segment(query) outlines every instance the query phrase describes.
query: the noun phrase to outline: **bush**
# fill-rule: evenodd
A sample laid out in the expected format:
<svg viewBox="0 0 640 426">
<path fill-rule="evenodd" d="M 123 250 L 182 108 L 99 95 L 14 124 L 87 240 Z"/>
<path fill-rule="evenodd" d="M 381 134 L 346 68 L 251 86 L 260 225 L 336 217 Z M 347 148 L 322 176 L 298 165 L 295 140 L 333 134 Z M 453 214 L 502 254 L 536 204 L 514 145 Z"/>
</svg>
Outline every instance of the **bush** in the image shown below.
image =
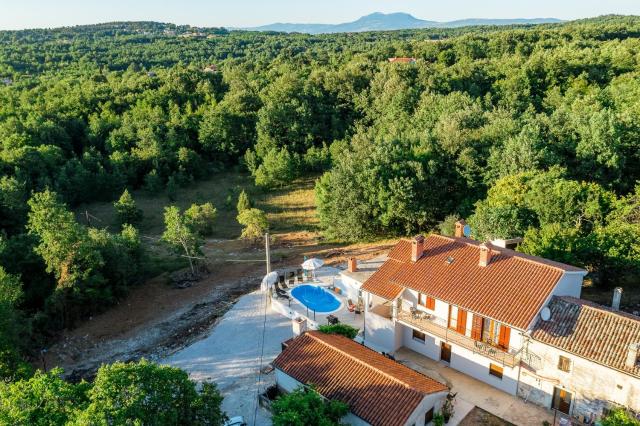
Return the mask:
<svg viewBox="0 0 640 426">
<path fill-rule="evenodd" d="M 318 330 L 324 333 L 329 334 L 336 334 L 344 336 L 350 339 L 354 339 L 357 335 L 359 330 L 347 324 L 339 323 L 338 324 L 328 325 L 323 325 L 318 328 Z"/>
<path fill-rule="evenodd" d="M 303 158 L 303 164 L 306 172 L 318 172 L 323 171 L 327 169 L 331 166 L 331 154 L 329 149 L 325 143 L 322 147 L 316 147 L 314 146 L 308 149 Z"/>
<path fill-rule="evenodd" d="M 602 426 L 640 426 L 640 421 L 634 419 L 630 413 L 622 409 L 614 409 L 600 422 Z"/>
<path fill-rule="evenodd" d="M 274 426 L 326 426 L 341 425 L 340 419 L 348 413 L 349 409 L 347 404 L 339 401 L 326 401 L 312 388 L 307 389 L 300 387 L 290 393 L 279 397 L 272 405 L 272 411 L 273 415 L 272 420 Z"/>
</svg>

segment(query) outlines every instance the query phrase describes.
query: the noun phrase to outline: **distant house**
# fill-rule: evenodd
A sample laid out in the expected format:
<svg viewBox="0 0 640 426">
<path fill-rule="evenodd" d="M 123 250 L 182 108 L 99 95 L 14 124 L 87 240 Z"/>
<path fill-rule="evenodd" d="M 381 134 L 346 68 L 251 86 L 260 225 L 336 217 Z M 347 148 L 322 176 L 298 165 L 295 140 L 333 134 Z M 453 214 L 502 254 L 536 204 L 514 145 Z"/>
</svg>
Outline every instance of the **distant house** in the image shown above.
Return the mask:
<svg viewBox="0 0 640 426">
<path fill-rule="evenodd" d="M 4 85 L 9 86 L 13 84 L 13 83 L 12 79 L 7 77 L 8 78 L 3 78 L 0 80 Z"/>
<path fill-rule="evenodd" d="M 326 334 L 315 331 L 311 331 L 287 342 L 285 350 L 274 360 L 277 385 L 281 391 L 290 392 L 300 386 L 312 384 L 321 395 L 330 400 L 339 400 L 349 405 L 350 412 L 343 420 L 349 425 L 378 425 L 395 426 L 424 425 L 429 424 L 434 414 L 440 410 L 448 392 L 447 386 L 419 373 L 343 336 Z"/>
<path fill-rule="evenodd" d="M 147 76 L 153 78 L 157 76 L 158 75 L 154 72 L 152 71 L 148 71 L 150 72 L 147 72 Z"/>
<path fill-rule="evenodd" d="M 204 67 L 203 72 L 210 73 L 217 73 L 218 71 L 218 69 L 217 65 L 213 64 L 207 65 L 209 66 Z"/>
<path fill-rule="evenodd" d="M 399 63 L 410 64 L 414 64 L 418 61 L 414 58 L 410 57 L 392 57 L 394 58 L 390 58 L 387 60 L 391 63 Z"/>
</svg>

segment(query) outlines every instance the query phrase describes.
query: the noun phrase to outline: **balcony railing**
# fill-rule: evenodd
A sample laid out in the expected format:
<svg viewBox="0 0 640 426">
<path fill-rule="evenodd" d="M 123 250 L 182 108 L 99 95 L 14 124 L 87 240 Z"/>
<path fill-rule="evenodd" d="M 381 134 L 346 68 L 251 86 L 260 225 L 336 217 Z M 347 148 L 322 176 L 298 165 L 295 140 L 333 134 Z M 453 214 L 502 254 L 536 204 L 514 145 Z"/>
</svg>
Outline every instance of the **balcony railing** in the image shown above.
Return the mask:
<svg viewBox="0 0 640 426">
<path fill-rule="evenodd" d="M 433 316 L 418 316 L 403 310 L 399 310 L 397 314 L 397 320 L 402 322 L 412 327 L 428 333 L 449 342 L 465 348 L 509 367 L 513 367 L 517 365 L 520 351 L 511 349 L 507 351 L 484 342 L 477 341 L 465 335 L 459 333 L 447 327 L 446 320 Z"/>
</svg>

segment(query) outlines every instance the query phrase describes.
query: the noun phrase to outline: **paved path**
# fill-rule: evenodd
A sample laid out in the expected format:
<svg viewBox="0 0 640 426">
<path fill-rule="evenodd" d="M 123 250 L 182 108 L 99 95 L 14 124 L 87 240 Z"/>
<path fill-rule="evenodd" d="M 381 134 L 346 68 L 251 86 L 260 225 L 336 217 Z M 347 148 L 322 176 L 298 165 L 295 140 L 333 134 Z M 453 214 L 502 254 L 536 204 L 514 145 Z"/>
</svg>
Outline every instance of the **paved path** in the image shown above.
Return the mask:
<svg viewBox="0 0 640 426">
<path fill-rule="evenodd" d="M 540 426 L 545 419 L 553 424 L 553 415 L 550 411 L 531 403 L 527 403 L 522 399 L 499 390 L 485 383 L 450 368 L 444 364 L 430 359 L 406 348 L 402 348 L 394 354 L 397 360 L 402 361 L 405 365 L 446 384 L 451 387 L 452 391 L 458 393 L 457 397 L 458 407 L 461 403 L 465 411 L 469 407 L 477 406 L 492 414 L 518 426 Z"/>
<path fill-rule="evenodd" d="M 184 369 L 194 381 L 210 380 L 216 382 L 224 397 L 222 407 L 229 416 L 243 415 L 248 425 L 253 425 L 253 420 L 256 398 L 256 385 L 259 368 L 264 316 L 265 296 L 257 291 L 240 298 L 233 308 L 227 312 L 208 337 L 176 353 L 162 362 Z M 279 314 L 267 309 L 263 366 L 272 361 L 281 351 L 281 342 L 292 337 L 292 328 L 290 320 Z M 268 412 L 260 407 L 255 425 L 271 425 Z M 275 382 L 275 373 L 263 376 L 261 389 Z"/>
</svg>

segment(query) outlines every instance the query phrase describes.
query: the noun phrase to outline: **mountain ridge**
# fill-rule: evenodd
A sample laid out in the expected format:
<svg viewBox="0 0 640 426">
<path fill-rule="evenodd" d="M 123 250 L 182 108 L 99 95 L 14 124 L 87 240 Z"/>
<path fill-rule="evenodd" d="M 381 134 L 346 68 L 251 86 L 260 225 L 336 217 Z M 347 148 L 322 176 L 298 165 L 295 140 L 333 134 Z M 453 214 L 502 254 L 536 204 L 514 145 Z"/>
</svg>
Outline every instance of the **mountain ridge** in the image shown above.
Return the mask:
<svg viewBox="0 0 640 426">
<path fill-rule="evenodd" d="M 407 13 L 400 12 L 387 14 L 377 12 L 364 16 L 354 21 L 336 24 L 298 23 L 284 23 L 280 22 L 261 26 L 241 28 L 236 30 L 255 31 L 272 31 L 277 32 L 319 34 L 349 32 L 382 31 L 409 29 L 436 28 L 455 28 L 467 26 L 486 25 L 524 25 L 529 24 L 533 25 L 549 23 L 560 23 L 564 21 L 554 18 L 533 18 L 493 19 L 470 18 L 446 22 L 442 22 L 419 19 Z"/>
</svg>

